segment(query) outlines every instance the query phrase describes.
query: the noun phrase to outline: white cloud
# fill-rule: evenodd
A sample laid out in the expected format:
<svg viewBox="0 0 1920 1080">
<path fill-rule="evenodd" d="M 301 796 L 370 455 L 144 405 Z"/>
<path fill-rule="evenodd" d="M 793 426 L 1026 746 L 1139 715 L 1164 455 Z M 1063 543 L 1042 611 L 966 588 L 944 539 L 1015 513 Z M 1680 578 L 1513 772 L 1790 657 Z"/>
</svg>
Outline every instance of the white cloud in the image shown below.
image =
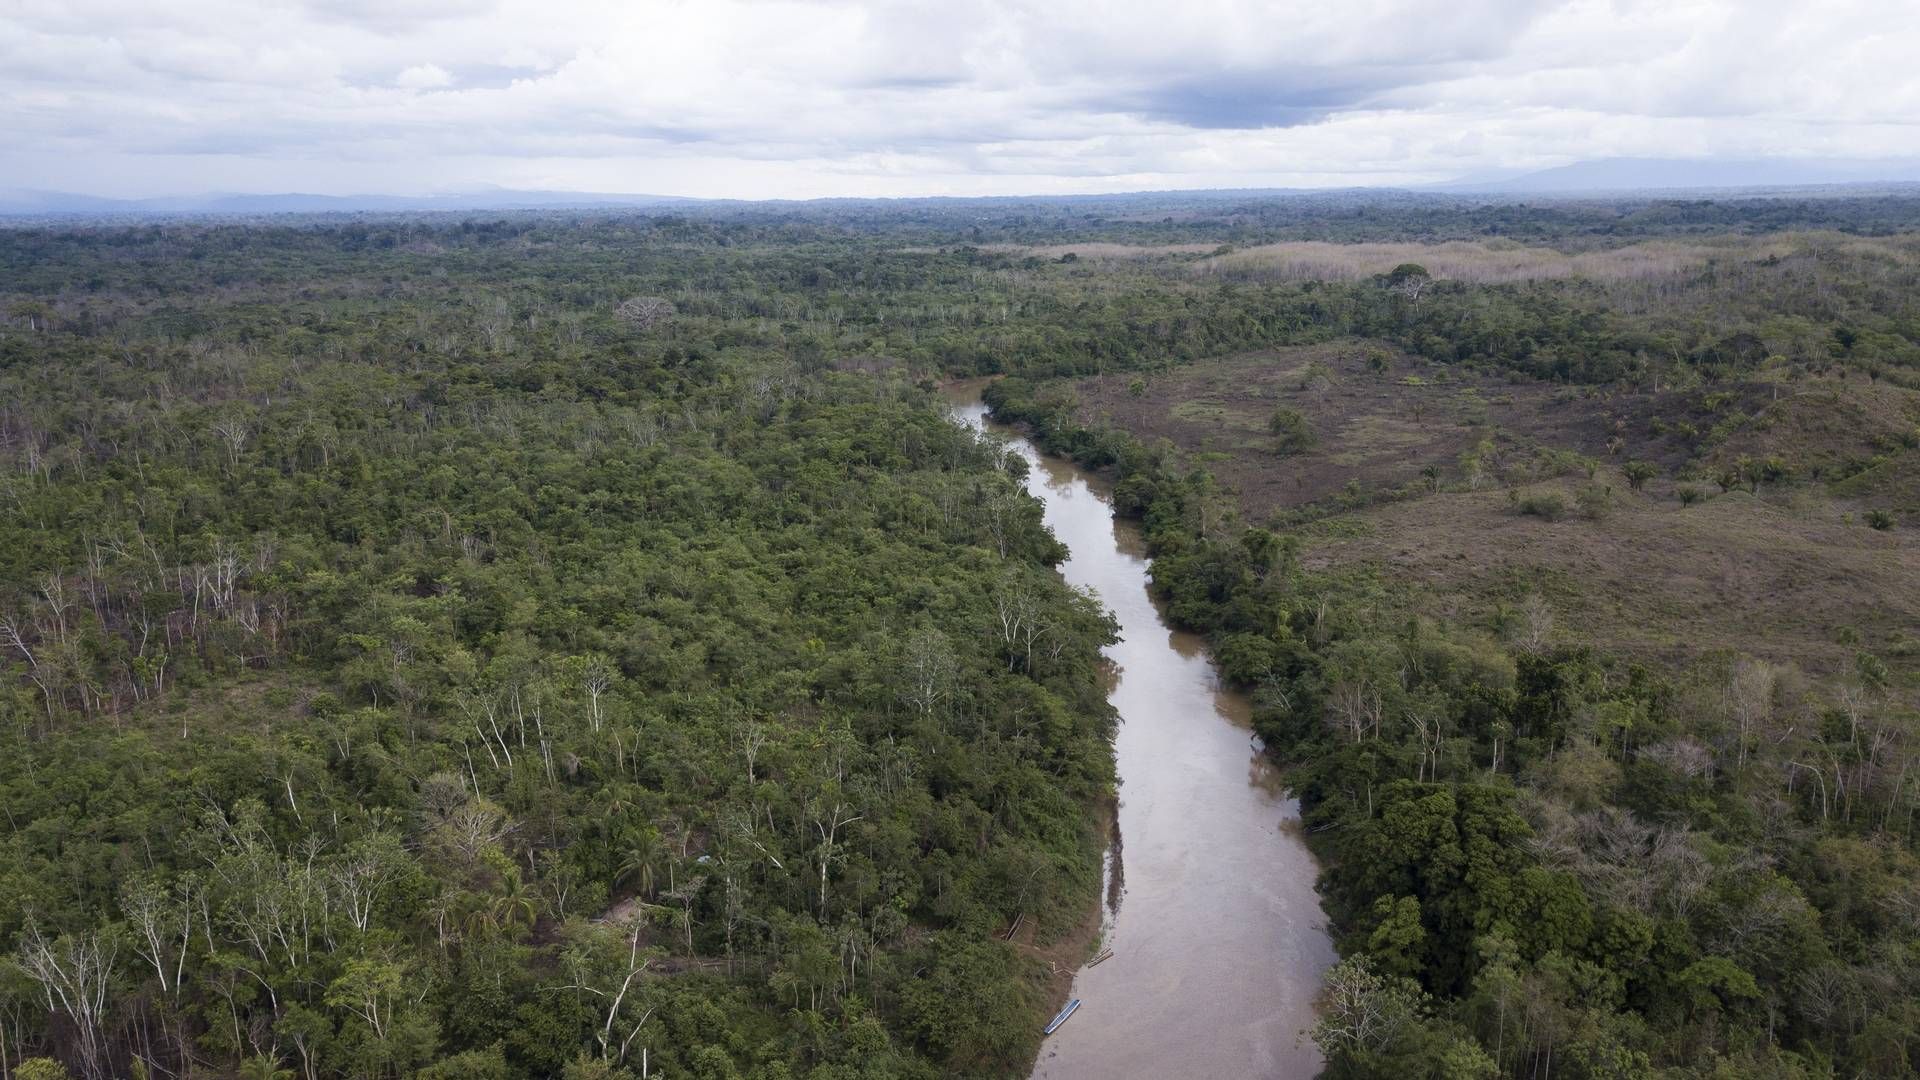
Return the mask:
<svg viewBox="0 0 1920 1080">
<path fill-rule="evenodd" d="M 404 89 L 421 90 L 438 89 L 452 85 L 454 81 L 453 75 L 445 69 L 435 64 L 422 64 L 408 67 L 400 72 L 395 79 L 395 85 Z"/>
<path fill-rule="evenodd" d="M 0 18 L 0 184 L 133 194 L 214 189 L 396 191 L 494 184 L 748 197 L 1413 182 L 1502 167 L 1535 167 L 1604 156 L 1920 156 L 1920 77 L 1909 59 L 1920 47 L 1920 6 L 1864 0 L 1457 0 L 1443 7 L 1409 0 L 1180 0 L 955 0 L 942 4 L 800 0 L 316 0 L 268 5 L 248 0 L 13 0 Z"/>
</svg>

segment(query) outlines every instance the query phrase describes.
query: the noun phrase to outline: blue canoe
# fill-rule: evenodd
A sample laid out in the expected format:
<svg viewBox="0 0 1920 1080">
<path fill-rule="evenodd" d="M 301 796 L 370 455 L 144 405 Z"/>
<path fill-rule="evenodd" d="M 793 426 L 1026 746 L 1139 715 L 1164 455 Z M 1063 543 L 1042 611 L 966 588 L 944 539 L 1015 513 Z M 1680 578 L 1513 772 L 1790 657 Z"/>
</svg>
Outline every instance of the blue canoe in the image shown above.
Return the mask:
<svg viewBox="0 0 1920 1080">
<path fill-rule="evenodd" d="M 1078 1008 L 1081 1003 L 1081 999 L 1072 999 L 1052 1020 L 1044 1029 L 1043 1034 L 1050 1035 L 1063 1025 Z"/>
</svg>

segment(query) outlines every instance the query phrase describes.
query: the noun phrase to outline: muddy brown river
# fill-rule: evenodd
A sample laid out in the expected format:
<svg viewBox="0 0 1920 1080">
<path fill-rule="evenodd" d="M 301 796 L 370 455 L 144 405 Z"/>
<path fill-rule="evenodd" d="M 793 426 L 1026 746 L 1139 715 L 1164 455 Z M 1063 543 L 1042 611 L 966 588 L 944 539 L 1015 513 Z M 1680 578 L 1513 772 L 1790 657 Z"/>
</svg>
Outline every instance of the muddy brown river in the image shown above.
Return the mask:
<svg viewBox="0 0 1920 1080">
<path fill-rule="evenodd" d="M 1314 886 L 1316 866 L 1298 832 L 1297 807 L 1250 732 L 1246 698 L 1222 688 L 1198 637 L 1170 629 L 1148 594 L 1148 566 L 1137 531 L 1115 518 L 1100 482 L 1005 429 L 993 429 L 1009 438 L 1030 467 L 1027 489 L 1045 504 L 1045 521 L 1072 553 L 1060 569 L 1067 581 L 1095 592 L 1118 621 L 1121 641 L 1106 651 L 1119 673 L 1110 698 L 1121 719 L 1115 746 L 1120 779 L 1117 834 L 1108 853 L 1102 942 L 1114 956 L 1077 972 L 1071 994 L 1083 1003 L 1069 1021 L 1043 1044 L 1032 1075 L 1047 1080 L 1123 1080 L 1127 1078 L 1309 1078 L 1319 1072 L 1321 1057 L 1306 1035 L 1323 972 L 1335 960 Z M 989 430 L 976 381 L 949 390 L 954 417 L 975 429 Z"/>
</svg>

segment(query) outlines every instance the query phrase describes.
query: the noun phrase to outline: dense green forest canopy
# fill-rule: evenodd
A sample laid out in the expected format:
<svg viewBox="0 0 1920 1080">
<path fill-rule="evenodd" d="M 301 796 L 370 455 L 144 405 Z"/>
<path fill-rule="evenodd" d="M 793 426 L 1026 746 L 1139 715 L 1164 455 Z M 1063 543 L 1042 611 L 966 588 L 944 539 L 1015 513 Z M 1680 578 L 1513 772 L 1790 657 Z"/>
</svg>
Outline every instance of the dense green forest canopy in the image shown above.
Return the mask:
<svg viewBox="0 0 1920 1080">
<path fill-rule="evenodd" d="M 1119 509 L 1144 518 L 1171 615 L 1212 635 L 1225 674 L 1258 689 L 1260 729 L 1292 772 L 1327 871 L 1321 886 L 1343 947 L 1319 1037 L 1339 1075 L 1905 1075 L 1920 1047 L 1912 657 L 1873 652 L 1817 687 L 1738 659 L 1699 680 L 1562 642 L 1541 649 L 1479 627 L 1384 621 L 1378 595 L 1306 570 L 1289 535 L 1237 520 L 1201 463 L 1083 419 L 1056 376 L 1161 369 L 1238 350 L 1368 337 L 1434 364 L 1590 389 L 1838 377 L 1912 385 L 1920 368 L 1914 196 L 1514 203 L 1417 195 L 1219 196 L 702 206 L 660 212 L 28 224 L 0 236 L 0 838 L 0 1063 L 51 1056 L 78 1075 L 628 1076 L 773 1077 L 1020 1075 L 1048 992 L 1033 945 L 1001 938 L 1020 914 L 1061 936 L 1088 910 L 1099 878 L 1096 808 L 1113 783 L 1099 650 L 1112 626 L 1049 570 L 1061 555 L 1007 457 L 945 420 L 927 379 L 1004 372 L 992 403 L 1055 449 L 1117 474 Z M 1430 245 L 1436 258 L 1300 272 L 1298 241 Z M 1861 474 L 1912 465 L 1895 444 Z"/>
<path fill-rule="evenodd" d="M 295 230 L 11 236 L 20 285 L 83 273 L 81 308 L 57 284 L 6 328 L 0 363 L 6 514 L 0 517 L 4 847 L 0 860 L 0 1055 L 52 1054 L 91 1077 L 286 1068 L 311 1076 L 638 1075 L 737 1076 L 892 1076 L 1017 1070 L 1035 1043 L 1036 961 L 994 934 L 1021 913 L 1069 927 L 1098 884 L 1092 803 L 1110 787 L 1109 719 L 1096 655 L 1110 624 L 1048 568 L 1061 554 L 1000 454 L 951 423 L 900 372 L 841 373 L 795 360 L 778 325 L 728 308 L 742 269 L 570 233 L 492 244 L 446 229 L 449 256 L 371 257 L 347 234 Z M 713 303 L 619 307 L 612 300 L 675 284 L 713 290 Z"/>
</svg>

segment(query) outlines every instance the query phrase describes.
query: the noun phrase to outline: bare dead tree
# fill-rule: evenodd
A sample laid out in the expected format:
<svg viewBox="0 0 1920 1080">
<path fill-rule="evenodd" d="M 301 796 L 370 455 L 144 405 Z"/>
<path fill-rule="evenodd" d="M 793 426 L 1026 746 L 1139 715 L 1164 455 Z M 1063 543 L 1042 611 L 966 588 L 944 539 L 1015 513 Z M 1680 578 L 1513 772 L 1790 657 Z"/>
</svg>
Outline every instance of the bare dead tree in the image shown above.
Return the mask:
<svg viewBox="0 0 1920 1080">
<path fill-rule="evenodd" d="M 90 1080 L 105 1077 L 108 1071 L 106 1028 L 108 998 L 118 952 L 118 942 L 110 932 L 97 930 L 49 941 L 35 925 L 30 925 L 19 947 L 19 966 L 31 979 L 40 984 L 49 1011 L 67 1014 L 77 1029 L 83 1071 Z"/>
<path fill-rule="evenodd" d="M 841 854 L 841 846 L 837 840 L 839 829 L 862 819 L 864 815 L 848 814 L 849 807 L 837 800 L 829 807 L 822 801 L 811 806 L 812 819 L 821 841 L 817 849 L 820 878 L 820 908 L 822 920 L 826 918 L 829 888 L 829 869 Z"/>
<path fill-rule="evenodd" d="M 677 309 L 672 302 L 662 297 L 652 296 L 634 296 L 620 303 L 615 310 L 615 314 L 635 330 L 644 333 L 649 332 L 664 324 L 677 314 Z"/>
<path fill-rule="evenodd" d="M 907 641 L 903 663 L 906 685 L 902 691 L 902 698 L 924 719 L 930 717 L 936 707 L 952 693 L 957 669 L 950 643 L 944 634 L 932 627 L 924 627 L 913 634 Z"/>
<path fill-rule="evenodd" d="M 9 646 L 22 654 L 28 662 L 30 679 L 41 691 L 48 719 L 53 720 L 55 700 L 54 688 L 50 680 L 52 672 L 44 668 L 19 628 L 19 623 L 12 619 L 0 619 L 0 643 Z"/>
<path fill-rule="evenodd" d="M 121 891 L 120 906 L 136 936 L 135 951 L 153 965 L 162 991 L 176 994 L 180 991 L 179 978 L 193 927 L 194 902 L 192 879 L 184 876 L 170 887 L 159 875 L 143 875 L 133 880 Z"/>
<path fill-rule="evenodd" d="M 748 719 L 735 726 L 732 734 L 735 745 L 744 758 L 749 786 L 757 783 L 756 764 L 760 753 L 771 739 L 772 731 L 768 726 L 755 719 Z"/>
<path fill-rule="evenodd" d="M 599 732 L 602 727 L 602 715 L 601 700 L 619 677 L 619 671 L 608 657 L 602 654 L 595 653 L 586 657 L 580 671 L 580 689 L 588 696 L 590 704 L 590 725 L 593 732 Z"/>
<path fill-rule="evenodd" d="M 1776 692 L 1780 681 L 1781 669 L 1767 661 L 1742 657 L 1735 665 L 1728 684 L 1728 702 L 1737 730 L 1737 762 L 1744 767 L 1749 746 L 1757 731 L 1772 720 Z"/>
<path fill-rule="evenodd" d="M 1356 744 L 1364 740 L 1369 733 L 1378 733 L 1384 710 L 1381 689 L 1372 676 L 1364 672 L 1342 673 L 1327 689 L 1327 720 L 1333 729 L 1344 734 Z"/>
<path fill-rule="evenodd" d="M 227 448 L 229 473 L 237 468 L 239 455 L 252 435 L 252 426 L 244 416 L 236 415 L 228 415 L 215 422 L 212 426 L 213 431 Z"/>
<path fill-rule="evenodd" d="M 1445 736 L 1446 708 L 1444 702 L 1428 699 L 1419 699 L 1410 704 L 1405 713 L 1406 719 L 1415 731 L 1420 757 L 1416 781 L 1438 780 L 1438 758 Z"/>
<path fill-rule="evenodd" d="M 1545 651 L 1547 642 L 1555 627 L 1555 616 L 1551 606 L 1539 593 L 1531 593 L 1523 604 L 1520 614 L 1520 621 L 1515 630 L 1515 645 L 1526 652 L 1537 655 Z"/>
</svg>

